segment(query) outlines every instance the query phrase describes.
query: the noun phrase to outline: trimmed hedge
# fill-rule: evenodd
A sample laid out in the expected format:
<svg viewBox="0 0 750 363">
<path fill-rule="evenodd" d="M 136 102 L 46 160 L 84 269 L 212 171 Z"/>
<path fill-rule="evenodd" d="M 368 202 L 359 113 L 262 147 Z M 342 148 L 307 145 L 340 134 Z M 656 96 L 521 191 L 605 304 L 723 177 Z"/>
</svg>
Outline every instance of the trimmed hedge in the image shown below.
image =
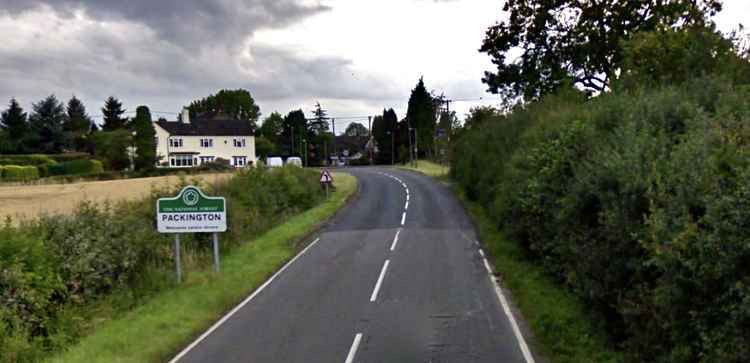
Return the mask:
<svg viewBox="0 0 750 363">
<path fill-rule="evenodd" d="M 13 181 L 29 181 L 38 179 L 40 176 L 37 168 L 33 166 L 6 165 L 4 166 L 0 166 L 0 180 L 12 182 Z"/>
<path fill-rule="evenodd" d="M 56 164 L 47 165 L 46 167 L 48 176 L 73 175 L 88 175 L 100 173 L 104 171 L 102 163 L 98 160 L 86 159 L 80 159 Z"/>
<path fill-rule="evenodd" d="M 32 154 L 30 155 L 0 155 L 0 165 L 10 165 L 31 166 L 35 166 L 47 164 L 54 164 L 57 162 L 48 155 L 36 154 Z"/>
</svg>

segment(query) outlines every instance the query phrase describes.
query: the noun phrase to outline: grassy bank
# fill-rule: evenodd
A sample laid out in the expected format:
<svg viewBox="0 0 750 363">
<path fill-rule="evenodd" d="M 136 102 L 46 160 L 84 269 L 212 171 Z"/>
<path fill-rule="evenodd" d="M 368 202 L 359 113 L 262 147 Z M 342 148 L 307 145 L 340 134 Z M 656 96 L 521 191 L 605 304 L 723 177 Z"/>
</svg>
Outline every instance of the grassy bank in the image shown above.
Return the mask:
<svg viewBox="0 0 750 363">
<path fill-rule="evenodd" d="M 565 363 L 584 362 L 623 362 L 622 355 L 608 345 L 608 338 L 602 325 L 596 323 L 601 317 L 593 316 L 585 307 L 584 303 L 549 278 L 540 267 L 526 257 L 518 244 L 513 242 L 497 230 L 496 226 L 479 204 L 469 201 L 461 191 L 454 189 L 475 223 L 479 236 L 496 272 L 500 274 L 503 287 L 510 290 L 514 301 L 531 329 L 535 339 L 533 345 L 536 351 L 553 362 Z"/>
<path fill-rule="evenodd" d="M 416 167 L 408 163 L 403 165 L 399 165 L 399 168 L 415 171 L 419 172 L 432 177 L 441 178 L 447 176 L 449 170 L 448 166 L 438 164 L 434 162 L 426 160 L 418 160 Z"/>
<path fill-rule="evenodd" d="M 332 216 L 356 190 L 356 179 L 348 174 L 334 173 L 337 189 L 328 200 L 317 206 L 291 218 L 287 222 L 272 229 L 258 238 L 235 248 L 230 254 L 223 256 L 220 275 L 213 273 L 210 267 L 188 274 L 183 285 L 163 291 L 145 303 L 121 317 L 101 325 L 95 332 L 64 353 L 49 360 L 55 362 L 154 362 L 167 360 L 209 326 L 223 314 L 249 294 L 296 254 L 300 247 L 298 243 L 300 239 L 313 231 L 324 220 Z"/>
</svg>

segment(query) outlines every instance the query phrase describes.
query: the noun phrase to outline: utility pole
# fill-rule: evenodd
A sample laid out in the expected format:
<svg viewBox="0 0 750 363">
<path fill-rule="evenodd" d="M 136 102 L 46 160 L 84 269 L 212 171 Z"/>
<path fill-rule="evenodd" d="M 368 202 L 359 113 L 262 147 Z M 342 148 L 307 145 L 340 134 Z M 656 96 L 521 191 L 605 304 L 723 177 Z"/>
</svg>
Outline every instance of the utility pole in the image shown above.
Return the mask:
<svg viewBox="0 0 750 363">
<path fill-rule="evenodd" d="M 337 164 L 338 166 L 338 157 L 336 145 L 336 138 L 335 123 L 335 119 L 332 118 L 331 120 L 333 133 L 333 153 L 336 158 Z"/>
<path fill-rule="evenodd" d="M 369 149 L 370 159 L 370 165 L 374 164 L 373 163 L 373 153 L 374 143 L 372 139 L 372 129 L 371 125 L 372 121 L 372 116 L 368 116 L 368 123 L 369 137 L 370 151 Z"/>
</svg>

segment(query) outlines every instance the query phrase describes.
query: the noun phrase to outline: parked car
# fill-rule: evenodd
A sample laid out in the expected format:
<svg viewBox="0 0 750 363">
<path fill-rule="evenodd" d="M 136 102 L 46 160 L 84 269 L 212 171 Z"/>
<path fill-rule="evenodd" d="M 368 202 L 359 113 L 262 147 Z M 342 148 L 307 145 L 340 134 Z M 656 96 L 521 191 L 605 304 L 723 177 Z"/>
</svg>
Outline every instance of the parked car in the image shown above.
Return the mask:
<svg viewBox="0 0 750 363">
<path fill-rule="evenodd" d="M 286 165 L 292 165 L 302 167 L 302 162 L 301 158 L 297 157 L 288 157 L 286 161 Z"/>
<path fill-rule="evenodd" d="M 284 165 L 283 161 L 281 157 L 268 157 L 266 161 L 266 166 L 269 167 L 281 167 Z"/>
</svg>

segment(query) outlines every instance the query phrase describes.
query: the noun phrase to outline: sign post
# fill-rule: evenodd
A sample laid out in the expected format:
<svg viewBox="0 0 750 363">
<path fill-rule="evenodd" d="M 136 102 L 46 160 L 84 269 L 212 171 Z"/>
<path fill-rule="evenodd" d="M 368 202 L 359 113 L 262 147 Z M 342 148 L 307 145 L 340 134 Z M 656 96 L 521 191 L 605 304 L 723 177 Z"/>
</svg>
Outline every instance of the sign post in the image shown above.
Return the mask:
<svg viewBox="0 0 750 363">
<path fill-rule="evenodd" d="M 334 181 L 330 173 L 327 169 L 322 169 L 321 174 L 320 183 L 324 186 L 326 193 L 326 198 L 330 197 L 329 196 L 329 188 L 330 184 Z"/>
<path fill-rule="evenodd" d="M 180 248 L 180 233 L 213 233 L 213 246 L 215 270 L 219 272 L 219 250 L 218 233 L 227 231 L 226 204 L 224 197 L 208 197 L 196 186 L 187 186 L 181 190 L 177 196 L 172 198 L 160 198 L 157 202 L 157 228 L 160 233 L 168 233 L 175 234 L 175 255 L 177 282 L 181 283 Z"/>
</svg>

